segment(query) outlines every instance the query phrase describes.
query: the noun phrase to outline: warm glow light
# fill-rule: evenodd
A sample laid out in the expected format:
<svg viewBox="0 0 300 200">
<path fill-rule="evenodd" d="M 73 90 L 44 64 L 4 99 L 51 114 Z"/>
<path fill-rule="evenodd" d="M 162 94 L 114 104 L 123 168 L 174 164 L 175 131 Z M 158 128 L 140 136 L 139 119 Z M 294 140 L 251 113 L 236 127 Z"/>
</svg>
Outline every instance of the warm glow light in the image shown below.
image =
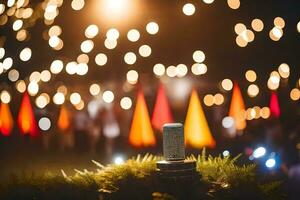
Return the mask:
<svg viewBox="0 0 300 200">
<path fill-rule="evenodd" d="M 112 91 L 106 90 L 108 91 L 103 92 L 103 96 L 102 97 L 104 101 L 104 102 L 109 103 L 113 102 L 114 98 L 114 95 Z"/>
<path fill-rule="evenodd" d="M 50 81 L 51 77 L 51 73 L 47 70 L 43 70 L 41 73 L 41 77 L 40 75 L 41 81 L 46 82 Z"/>
<path fill-rule="evenodd" d="M 5 55 L 5 49 L 2 47 L 0 47 L 0 59 L 2 59 Z"/>
<path fill-rule="evenodd" d="M 165 72 L 165 66 L 163 64 L 157 63 L 159 64 L 155 64 L 153 68 L 153 71 L 155 75 L 159 76 L 163 76 Z"/>
<path fill-rule="evenodd" d="M 251 25 L 253 29 L 254 30 L 258 32 L 262 31 L 264 27 L 263 21 L 259 19 L 254 19 L 253 21 L 252 19 Z"/>
<path fill-rule="evenodd" d="M 19 77 L 19 72 L 17 70 L 13 69 L 9 71 L 8 75 L 8 79 L 13 82 L 17 81 Z"/>
<path fill-rule="evenodd" d="M 114 49 L 117 45 L 117 40 L 111 40 L 107 38 L 106 38 L 104 42 L 105 47 L 108 49 Z"/>
<path fill-rule="evenodd" d="M 248 41 L 244 39 L 244 38 L 242 35 L 238 35 L 236 38 L 236 44 L 240 47 L 246 47 L 248 45 Z"/>
<path fill-rule="evenodd" d="M 95 83 L 91 85 L 89 89 L 91 95 L 95 96 L 99 94 L 100 92 L 100 86 L 97 84 Z"/>
<path fill-rule="evenodd" d="M 81 97 L 79 93 L 72 93 L 70 96 L 70 102 L 74 105 L 76 105 L 80 103 L 81 99 Z"/>
<path fill-rule="evenodd" d="M 36 71 L 35 71 L 31 73 L 29 77 L 29 81 L 32 82 L 32 81 L 37 82 L 39 82 L 41 77 L 41 76 L 40 72 Z"/>
<path fill-rule="evenodd" d="M 214 98 L 214 102 L 216 105 L 220 105 L 224 103 L 224 96 L 221 94 L 219 93 L 215 95 Z"/>
<path fill-rule="evenodd" d="M 188 70 L 187 66 L 183 64 L 178 64 L 176 68 L 176 73 L 177 77 L 183 77 L 187 74 Z"/>
<path fill-rule="evenodd" d="M 227 0 L 228 6 L 232 9 L 238 9 L 240 6 L 240 0 Z"/>
<path fill-rule="evenodd" d="M 89 61 L 89 56 L 86 54 L 80 54 L 77 58 L 77 62 L 79 63 L 83 63 L 87 64 Z"/>
<path fill-rule="evenodd" d="M 206 73 L 207 71 L 207 66 L 205 64 L 201 63 L 202 64 L 198 63 L 196 63 L 192 65 L 191 70 L 193 74 L 197 75 L 201 75 Z"/>
<path fill-rule="evenodd" d="M 130 9 L 131 5 L 131 1 L 129 0 L 103 0 L 102 2 L 103 12 L 109 17 L 119 18 L 124 17 L 129 14 Z"/>
<path fill-rule="evenodd" d="M 140 36 L 140 35 L 139 31 L 135 29 L 132 29 L 128 31 L 127 36 L 128 40 L 132 42 L 135 42 L 139 40 Z"/>
<path fill-rule="evenodd" d="M 267 107 L 263 107 L 260 111 L 260 116 L 264 119 L 266 119 L 270 117 L 270 109 Z"/>
<path fill-rule="evenodd" d="M 45 106 L 49 103 L 50 99 L 49 95 L 45 93 L 43 93 L 37 97 L 35 101 L 35 103 L 37 107 L 43 109 L 41 108 L 47 107 Z"/>
<path fill-rule="evenodd" d="M 2 63 L 2 65 L 3 69 L 7 70 L 11 68 L 13 64 L 13 62 L 12 58 L 8 57 L 4 59 Z"/>
<path fill-rule="evenodd" d="M 117 40 L 119 37 L 119 32 L 116 28 L 112 28 L 108 30 L 106 34 L 107 39 L 112 40 Z"/>
<path fill-rule="evenodd" d="M 85 1 L 83 0 L 72 0 L 71 5 L 72 9 L 76 10 L 76 11 L 80 10 L 84 7 L 85 3 Z"/>
<path fill-rule="evenodd" d="M 39 85 L 36 83 L 38 82 L 32 81 L 28 84 L 28 89 L 27 87 L 29 95 L 34 96 L 38 93 L 39 89 Z"/>
<path fill-rule="evenodd" d="M 193 53 L 193 57 L 194 61 L 198 63 L 202 63 L 205 59 L 205 55 L 203 51 L 199 50 L 198 50 Z"/>
<path fill-rule="evenodd" d="M 127 110 L 131 108 L 132 106 L 132 100 L 128 97 L 123 97 L 120 102 L 120 105 L 122 109 Z"/>
<path fill-rule="evenodd" d="M 290 98 L 294 101 L 296 101 L 300 99 L 300 90 L 297 88 L 295 88 L 291 90 L 290 94 Z"/>
<path fill-rule="evenodd" d="M 50 37 L 55 36 L 59 36 L 62 32 L 62 31 L 61 27 L 60 27 L 56 25 L 54 26 L 53 26 L 49 29 L 48 34 Z"/>
<path fill-rule="evenodd" d="M 243 39 L 247 42 L 252 42 L 254 40 L 255 36 L 253 32 L 253 31 L 247 29 L 247 30 L 242 32 L 240 35 L 240 37 L 241 35 Z"/>
<path fill-rule="evenodd" d="M 146 30 L 149 34 L 153 35 L 158 33 L 159 29 L 159 27 L 157 23 L 155 22 L 149 22 L 146 26 Z"/>
<path fill-rule="evenodd" d="M 253 84 L 249 85 L 249 86 L 247 90 L 248 95 L 251 97 L 256 97 L 258 95 L 259 91 L 259 87 L 257 85 Z"/>
<path fill-rule="evenodd" d="M 136 61 L 136 56 L 133 52 L 129 52 L 125 54 L 124 59 L 125 63 L 126 63 L 130 65 L 134 64 Z"/>
<path fill-rule="evenodd" d="M 274 25 L 279 28 L 281 29 L 285 27 L 285 23 L 284 19 L 280 17 L 276 17 L 274 20 Z"/>
<path fill-rule="evenodd" d="M 213 3 L 215 1 L 213 0 L 203 0 L 204 3 L 209 4 Z"/>
<path fill-rule="evenodd" d="M 62 71 L 63 67 L 63 62 L 60 60 L 54 60 L 51 64 L 50 69 L 51 73 L 56 74 L 60 73 Z"/>
<path fill-rule="evenodd" d="M 224 79 L 221 83 L 222 88 L 227 91 L 228 91 L 232 90 L 233 86 L 233 82 L 229 79 Z"/>
<path fill-rule="evenodd" d="M 63 93 L 59 92 L 57 92 L 53 97 L 53 101 L 56 105 L 60 105 L 64 103 L 65 101 L 65 97 Z"/>
<path fill-rule="evenodd" d="M 176 67 L 174 66 L 170 66 L 167 68 L 167 72 L 166 72 L 169 77 L 175 77 L 177 73 L 176 71 Z"/>
<path fill-rule="evenodd" d="M 151 47 L 148 45 L 142 45 L 139 49 L 139 54 L 143 57 L 147 57 L 151 55 Z"/>
<path fill-rule="evenodd" d="M 96 26 L 98 25 L 93 24 L 91 25 L 90 25 L 86 28 L 85 32 L 85 36 L 88 38 L 93 38 L 98 34 L 99 30 L 100 29 Z"/>
<path fill-rule="evenodd" d="M 209 94 L 205 96 L 204 99 L 204 104 L 207 106 L 212 106 L 214 103 L 214 96 L 210 94 Z"/>
<path fill-rule="evenodd" d="M 68 64 L 67 62 L 66 68 L 66 72 L 71 75 L 75 74 L 77 71 L 76 67 L 77 69 L 77 63 L 75 62 L 69 62 Z"/>
<path fill-rule="evenodd" d="M 30 60 L 31 56 L 32 53 L 30 48 L 27 47 L 23 49 L 20 53 L 20 59 L 25 62 L 29 60 Z"/>
<path fill-rule="evenodd" d="M 300 20 L 297 24 L 297 30 L 300 34 Z"/>
<path fill-rule="evenodd" d="M 245 78 L 250 82 L 255 82 L 257 78 L 256 72 L 252 70 L 248 70 L 245 74 Z"/>
<path fill-rule="evenodd" d="M 188 3 L 184 5 L 182 9 L 183 13 L 188 16 L 190 16 L 194 14 L 195 12 L 195 6 L 193 4 L 189 3 Z"/>
<path fill-rule="evenodd" d="M 133 70 L 131 70 L 127 72 L 127 81 L 131 84 L 136 84 L 138 80 L 138 75 L 137 71 Z"/>
<path fill-rule="evenodd" d="M 100 66 L 104 66 L 107 62 L 107 60 L 108 60 L 106 55 L 104 53 L 100 53 L 96 55 L 95 60 L 96 64 Z"/>
<path fill-rule="evenodd" d="M 290 68 L 288 64 L 284 63 L 283 63 L 278 67 L 278 71 L 281 77 L 284 78 L 288 78 L 290 74 Z"/>
<path fill-rule="evenodd" d="M 94 47 L 94 44 L 92 40 L 86 40 L 82 42 L 81 45 L 81 51 L 85 53 L 87 53 L 91 52 Z"/>
<path fill-rule="evenodd" d="M 11 96 L 8 91 L 4 90 L 3 90 L 0 95 L 0 98 L 2 102 L 8 104 L 11 100 Z"/>
<path fill-rule="evenodd" d="M 77 71 L 76 72 L 77 74 L 82 76 L 86 74 L 87 74 L 88 70 L 89 69 L 87 64 L 85 63 L 79 63 L 77 66 Z"/>
<path fill-rule="evenodd" d="M 21 29 L 23 25 L 23 21 L 19 19 L 17 20 L 13 23 L 13 30 L 16 31 L 20 30 Z"/>
<path fill-rule="evenodd" d="M 18 82 L 17 80 L 16 87 L 17 91 L 18 89 L 18 92 L 22 93 L 26 91 L 26 85 L 24 80 L 19 80 Z"/>
<path fill-rule="evenodd" d="M 235 32 L 236 32 L 236 34 L 240 35 L 241 34 L 248 29 L 246 27 L 243 23 L 237 23 L 234 28 Z"/>
</svg>

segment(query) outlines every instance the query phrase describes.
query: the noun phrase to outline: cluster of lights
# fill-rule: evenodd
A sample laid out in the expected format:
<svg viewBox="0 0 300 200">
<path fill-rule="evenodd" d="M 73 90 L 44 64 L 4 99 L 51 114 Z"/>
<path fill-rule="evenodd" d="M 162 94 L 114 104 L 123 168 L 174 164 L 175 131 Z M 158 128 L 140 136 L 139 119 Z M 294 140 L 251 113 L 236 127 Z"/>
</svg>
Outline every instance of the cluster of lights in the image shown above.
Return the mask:
<svg viewBox="0 0 300 200">
<path fill-rule="evenodd" d="M 274 90 L 278 89 L 278 88 L 280 84 L 280 79 L 282 78 L 284 79 L 289 77 L 290 73 L 290 68 L 288 64 L 284 63 L 283 63 L 279 65 L 278 70 L 279 71 L 272 71 L 268 80 L 267 85 L 270 90 Z"/>
<path fill-rule="evenodd" d="M 269 107 L 265 107 L 261 108 L 259 106 L 255 106 L 252 108 L 248 108 L 246 111 L 246 119 L 249 120 L 258 119 L 260 118 L 267 119 L 269 118 L 271 113 Z"/>
<path fill-rule="evenodd" d="M 175 77 L 176 77 L 176 76 L 180 78 L 185 76 L 188 72 L 188 69 L 186 65 L 184 64 L 178 64 L 176 67 L 171 65 L 172 66 L 169 66 L 166 70 L 166 72 L 167 76 L 172 77 L 170 78 Z"/>
<path fill-rule="evenodd" d="M 210 94 L 205 95 L 204 99 L 203 100 L 205 105 L 210 107 L 211 106 L 216 105 L 220 105 L 224 103 L 224 96 L 222 94 L 218 93 L 214 95 Z"/>
<path fill-rule="evenodd" d="M 38 108 L 42 109 L 46 107 L 50 102 L 50 98 L 48 94 L 47 93 L 43 93 L 41 94 L 35 99 L 35 103 Z"/>
<path fill-rule="evenodd" d="M 236 41 L 237 45 L 241 47 L 246 47 L 248 44 L 249 43 L 254 41 L 255 35 L 253 31 L 249 29 L 242 23 L 239 23 L 235 25 L 234 29 L 236 34 L 237 34 Z"/>
<path fill-rule="evenodd" d="M 285 23 L 284 19 L 280 17 L 276 17 L 274 20 L 274 27 L 270 30 L 269 35 L 270 38 L 274 41 L 279 41 L 283 35 L 283 28 L 285 27 Z"/>
</svg>

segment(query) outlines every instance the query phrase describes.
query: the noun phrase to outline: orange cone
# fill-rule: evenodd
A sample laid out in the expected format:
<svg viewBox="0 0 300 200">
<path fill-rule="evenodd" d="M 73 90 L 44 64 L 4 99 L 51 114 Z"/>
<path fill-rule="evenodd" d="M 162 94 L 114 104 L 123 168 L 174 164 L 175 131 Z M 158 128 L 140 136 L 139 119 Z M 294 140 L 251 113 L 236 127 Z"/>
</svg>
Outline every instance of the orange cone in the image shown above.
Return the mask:
<svg viewBox="0 0 300 200">
<path fill-rule="evenodd" d="M 18 116 L 18 125 L 22 135 L 28 134 L 33 137 L 34 137 L 38 135 L 38 131 L 37 122 L 36 122 L 32 107 L 31 105 L 29 96 L 27 92 L 25 92 L 22 100 L 21 105 Z"/>
<path fill-rule="evenodd" d="M 3 136 L 9 136 L 11 133 L 12 128 L 13 130 L 13 124 L 14 124 L 11 112 L 8 104 L 4 103 L 1 103 L 0 112 L 0 132 L 1 132 Z"/>
<path fill-rule="evenodd" d="M 235 126 L 236 130 L 242 130 L 246 128 L 246 123 L 245 110 L 245 106 L 242 95 L 240 89 L 240 88 L 237 83 L 234 83 L 231 102 L 229 112 L 229 116 L 230 116 L 234 119 L 235 123 Z"/>
<path fill-rule="evenodd" d="M 138 90 L 137 100 L 134 113 L 129 135 L 129 143 L 134 146 L 137 147 L 143 147 L 154 146 L 156 143 L 155 137 L 152 129 L 148 111 L 144 96 L 142 90 Z"/>
<path fill-rule="evenodd" d="M 71 123 L 70 120 L 70 116 L 68 111 L 64 105 L 62 105 L 60 111 L 57 123 L 58 128 L 63 132 L 67 131 L 70 127 Z"/>
<path fill-rule="evenodd" d="M 193 89 L 190 99 L 189 105 L 185 122 L 185 128 L 184 126 L 186 144 L 192 146 L 190 147 L 198 148 L 209 147 L 214 148 L 216 144 L 214 138 L 213 138 L 208 125 L 205 115 L 200 102 L 199 99 L 197 92 Z"/>
</svg>

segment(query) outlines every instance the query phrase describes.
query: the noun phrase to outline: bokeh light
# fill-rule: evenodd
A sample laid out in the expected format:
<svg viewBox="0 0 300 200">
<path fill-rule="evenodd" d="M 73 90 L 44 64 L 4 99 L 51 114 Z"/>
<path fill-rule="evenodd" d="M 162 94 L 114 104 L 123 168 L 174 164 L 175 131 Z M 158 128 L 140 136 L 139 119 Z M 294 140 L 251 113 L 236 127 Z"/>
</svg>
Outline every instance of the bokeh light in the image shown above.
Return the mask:
<svg viewBox="0 0 300 200">
<path fill-rule="evenodd" d="M 157 64 L 155 64 L 153 68 L 153 73 L 158 76 L 163 76 L 165 73 L 165 66 L 163 64 L 159 63 Z"/>
<path fill-rule="evenodd" d="M 132 100 L 128 97 L 123 97 L 120 102 L 120 105 L 122 109 L 127 110 L 131 108 L 132 106 Z"/>
<path fill-rule="evenodd" d="M 102 97 L 104 102 L 108 103 L 112 103 L 114 99 L 114 93 L 112 91 L 108 90 L 103 92 L 103 96 Z"/>
<path fill-rule="evenodd" d="M 194 14 L 196 9 L 195 10 L 195 6 L 191 3 L 188 3 L 183 6 L 182 10 L 185 15 L 190 16 Z"/>
<path fill-rule="evenodd" d="M 146 26 L 146 30 L 149 34 L 154 35 L 158 33 L 159 29 L 159 27 L 157 23 L 155 22 L 149 22 Z"/>
<path fill-rule="evenodd" d="M 222 79 L 221 85 L 224 90 L 228 91 L 232 90 L 233 86 L 233 82 L 229 79 L 224 79 L 223 81 Z"/>
<path fill-rule="evenodd" d="M 90 94 L 94 96 L 99 95 L 100 91 L 100 86 L 97 84 L 95 83 L 91 85 L 89 89 L 90 93 Z"/>
</svg>

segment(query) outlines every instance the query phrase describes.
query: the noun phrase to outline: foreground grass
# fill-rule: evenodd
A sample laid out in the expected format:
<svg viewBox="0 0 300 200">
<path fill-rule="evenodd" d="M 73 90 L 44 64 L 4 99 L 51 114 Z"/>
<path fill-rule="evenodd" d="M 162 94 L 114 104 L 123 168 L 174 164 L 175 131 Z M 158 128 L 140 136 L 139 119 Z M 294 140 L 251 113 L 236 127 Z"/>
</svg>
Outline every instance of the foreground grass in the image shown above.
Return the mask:
<svg viewBox="0 0 300 200">
<path fill-rule="evenodd" d="M 238 158 L 220 157 L 216 157 L 206 156 L 204 150 L 202 154 L 196 157 L 193 155 L 187 158 L 197 161 L 197 170 L 200 175 L 196 182 L 185 181 L 178 181 L 175 183 L 167 183 L 162 180 L 155 174 L 156 166 L 156 162 L 162 158 L 147 154 L 131 159 L 120 165 L 110 165 L 104 166 L 95 161 L 91 161 L 95 164 L 95 171 L 79 170 L 75 169 L 75 175 L 67 175 L 62 169 L 62 175 L 55 175 L 48 173 L 42 176 L 26 175 L 12 177 L 10 182 L 1 185 L 0 192 L 0 199 L 37 199 L 55 200 L 62 199 L 66 200 L 87 199 L 144 199 L 154 199 L 158 200 L 167 199 L 230 199 L 283 199 L 284 197 L 281 191 L 281 182 L 268 182 L 260 179 L 256 173 L 255 165 L 248 165 L 238 166 L 236 162 Z"/>
</svg>

